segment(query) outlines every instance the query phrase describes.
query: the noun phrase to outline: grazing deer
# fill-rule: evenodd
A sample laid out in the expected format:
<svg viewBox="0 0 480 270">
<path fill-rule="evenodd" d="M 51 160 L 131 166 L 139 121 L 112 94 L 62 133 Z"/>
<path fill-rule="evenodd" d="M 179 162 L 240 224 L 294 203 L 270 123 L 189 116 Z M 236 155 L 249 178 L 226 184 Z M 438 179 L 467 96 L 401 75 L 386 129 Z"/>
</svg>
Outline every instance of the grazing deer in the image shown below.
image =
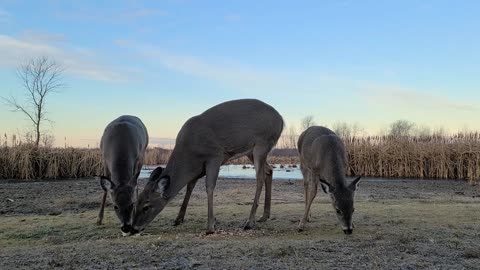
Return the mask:
<svg viewBox="0 0 480 270">
<path fill-rule="evenodd" d="M 214 233 L 213 193 L 221 165 L 228 161 L 245 155 L 254 163 L 256 171 L 256 192 L 248 221 L 243 229 L 252 229 L 255 223 L 255 217 L 263 185 L 265 182 L 265 202 L 263 215 L 258 222 L 263 222 L 270 218 L 272 179 L 272 169 L 266 161 L 268 154 L 277 142 L 283 129 L 284 124 L 281 115 L 272 107 L 258 100 L 252 99 L 243 99 L 225 102 L 211 108 L 199 115 L 191 118 L 183 125 L 177 137 L 175 146 L 166 167 L 162 173 L 152 176 L 137 200 L 132 226 L 132 234 L 142 231 L 164 208 L 184 186 L 187 186 L 184 200 L 175 222 L 176 226 L 182 223 L 191 194 L 198 179 L 206 175 L 205 183 L 208 200 L 208 213 L 207 234 Z"/>
<path fill-rule="evenodd" d="M 100 211 L 98 217 L 97 224 L 102 224 L 104 213 L 104 208 L 108 191 L 112 200 L 115 212 L 122 224 L 121 230 L 124 235 L 129 233 L 131 228 L 131 220 L 134 204 L 133 204 L 138 177 L 143 164 L 146 148 L 148 144 L 148 134 L 146 128 L 140 119 L 134 116 L 124 115 L 114 120 L 107 125 L 102 136 L 100 146 L 103 158 L 104 169 L 104 173 L 100 178 L 100 182 L 101 186 L 104 191 Z"/>
<path fill-rule="evenodd" d="M 313 126 L 304 131 L 300 136 L 298 142 L 298 149 L 300 154 L 301 168 L 304 180 L 305 212 L 297 230 L 303 231 L 306 223 L 310 217 L 310 207 L 317 193 L 318 184 L 320 183 L 324 192 L 329 194 L 338 219 L 345 234 L 352 234 L 353 230 L 352 216 L 354 211 L 354 196 L 360 180 L 360 176 L 347 185 L 346 178 L 345 180 L 347 161 L 344 143 L 334 132 L 327 128 L 318 126 Z"/>
</svg>

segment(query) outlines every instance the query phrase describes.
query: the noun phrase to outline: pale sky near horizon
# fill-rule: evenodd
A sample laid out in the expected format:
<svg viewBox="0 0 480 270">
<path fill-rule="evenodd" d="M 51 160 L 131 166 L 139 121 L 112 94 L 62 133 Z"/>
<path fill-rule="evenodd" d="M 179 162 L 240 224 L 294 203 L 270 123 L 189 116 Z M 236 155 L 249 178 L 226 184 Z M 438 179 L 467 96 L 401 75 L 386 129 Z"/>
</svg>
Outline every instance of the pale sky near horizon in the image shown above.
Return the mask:
<svg viewBox="0 0 480 270">
<path fill-rule="evenodd" d="M 368 134 L 384 130 L 395 120 L 404 119 L 433 128 L 444 127 L 451 131 L 466 130 L 480 130 L 480 91 L 479 87 L 480 53 L 480 1 L 340 1 L 197 1 L 189 0 L 143 1 L 20 1 L 0 0 L 0 96 L 21 96 L 21 87 L 14 70 L 26 58 L 44 55 L 52 57 L 66 68 L 65 82 L 69 87 L 49 97 L 47 110 L 53 123 L 45 126 L 56 136 L 56 145 L 64 145 L 64 137 L 71 146 L 96 146 L 106 124 L 121 114 L 135 114 L 144 121 L 154 142 L 164 142 L 161 138 L 174 139 L 183 122 L 220 102 L 240 98 L 258 98 L 274 106 L 283 116 L 288 126 L 299 126 L 300 118 L 313 114 L 317 123 L 330 126 L 336 122 L 358 123 Z M 11 112 L 0 102 L 0 134 L 23 133 L 30 125 L 21 114 Z"/>
</svg>

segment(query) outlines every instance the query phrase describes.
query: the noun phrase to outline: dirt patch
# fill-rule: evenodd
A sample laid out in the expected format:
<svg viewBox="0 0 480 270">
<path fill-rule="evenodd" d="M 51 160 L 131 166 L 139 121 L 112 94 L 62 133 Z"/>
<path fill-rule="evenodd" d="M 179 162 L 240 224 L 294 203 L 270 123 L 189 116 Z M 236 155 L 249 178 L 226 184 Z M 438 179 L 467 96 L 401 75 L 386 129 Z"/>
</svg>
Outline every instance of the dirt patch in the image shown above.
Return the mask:
<svg viewBox="0 0 480 270">
<path fill-rule="evenodd" d="M 181 204 L 183 192 L 177 196 L 147 229 L 142 236 L 122 238 L 111 207 L 106 208 L 105 225 L 96 226 L 95 221 L 102 193 L 98 183 L 92 179 L 42 182 L 0 181 L 0 269 L 20 268 L 59 269 L 89 268 L 94 269 L 283 269 L 477 269 L 480 264 L 480 195 L 478 189 L 460 181 L 365 180 L 357 193 L 354 234 L 346 237 L 339 227 L 327 196 L 320 191 L 312 207 L 312 220 L 301 234 L 295 230 L 303 213 L 303 183 L 299 181 L 274 181 L 272 219 L 264 223 L 258 223 L 255 230 L 245 232 L 241 229 L 248 216 L 255 189 L 254 180 L 219 180 L 215 193 L 216 234 L 205 236 L 206 214 L 206 194 L 203 183 L 199 183 L 192 196 L 184 224 L 175 228 L 171 225 Z M 258 216 L 263 212 L 260 205 Z"/>
</svg>

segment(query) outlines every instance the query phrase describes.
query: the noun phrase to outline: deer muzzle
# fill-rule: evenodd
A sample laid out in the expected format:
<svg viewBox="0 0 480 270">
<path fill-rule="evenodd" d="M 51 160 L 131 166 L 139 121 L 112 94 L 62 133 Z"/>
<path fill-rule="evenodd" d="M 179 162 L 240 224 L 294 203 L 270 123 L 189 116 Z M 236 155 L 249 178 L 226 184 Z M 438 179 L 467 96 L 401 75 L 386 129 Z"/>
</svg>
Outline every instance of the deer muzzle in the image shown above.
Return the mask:
<svg viewBox="0 0 480 270">
<path fill-rule="evenodd" d="M 123 233 L 127 234 L 131 232 L 132 227 L 128 224 L 123 224 L 123 226 L 121 228 L 122 233 Z"/>
</svg>

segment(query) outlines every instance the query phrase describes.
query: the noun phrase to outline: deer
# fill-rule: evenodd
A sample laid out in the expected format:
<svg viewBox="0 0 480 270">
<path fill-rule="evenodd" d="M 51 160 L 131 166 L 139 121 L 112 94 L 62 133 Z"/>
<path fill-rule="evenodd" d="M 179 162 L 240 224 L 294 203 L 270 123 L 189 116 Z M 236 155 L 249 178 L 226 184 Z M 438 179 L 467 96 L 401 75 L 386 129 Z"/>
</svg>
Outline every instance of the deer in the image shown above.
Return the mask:
<svg viewBox="0 0 480 270">
<path fill-rule="evenodd" d="M 254 164 L 256 172 L 256 191 L 248 220 L 244 226 L 245 231 L 251 229 L 255 226 L 255 219 L 263 184 L 265 184 L 265 199 L 263 215 L 257 222 L 265 222 L 270 218 L 271 206 L 272 174 L 272 168 L 267 162 L 267 156 L 280 137 L 284 126 L 283 118 L 273 107 L 259 100 L 253 99 L 239 99 L 225 102 L 212 107 L 201 114 L 188 119 L 181 128 L 177 136 L 175 145 L 165 169 L 153 173 L 137 200 L 133 218 L 131 235 L 141 232 L 186 185 L 186 190 L 183 203 L 173 225 L 179 225 L 183 223 L 190 196 L 199 178 L 206 176 L 205 183 L 208 205 L 208 218 L 206 234 L 212 234 L 215 230 L 215 222 L 213 204 L 213 195 L 219 173 L 220 166 L 231 160 L 245 156 Z"/>
<path fill-rule="evenodd" d="M 300 136 L 298 140 L 298 149 L 300 157 L 301 169 L 304 181 L 305 213 L 299 224 L 298 231 L 303 231 L 305 227 L 305 223 L 310 221 L 310 211 L 311 205 L 317 193 L 318 184 L 320 184 L 324 192 L 329 194 L 338 220 L 345 234 L 352 234 L 353 230 L 353 225 L 352 218 L 354 211 L 354 197 L 361 177 L 357 177 L 349 184 L 347 184 L 346 175 L 347 160 L 346 155 L 345 146 L 341 138 L 328 128 L 319 126 L 312 126 L 305 130 Z"/>
<path fill-rule="evenodd" d="M 123 115 L 110 122 L 106 127 L 101 138 L 100 145 L 100 149 L 102 154 L 104 171 L 99 178 L 101 186 L 104 192 L 101 203 L 100 211 L 98 215 L 97 224 L 102 225 L 107 194 L 109 194 L 112 201 L 115 212 L 122 225 L 120 230 L 124 236 L 128 235 L 131 229 L 131 220 L 136 192 L 137 180 L 143 165 L 146 150 L 149 140 L 147 129 L 140 119 L 135 116 Z"/>
</svg>

